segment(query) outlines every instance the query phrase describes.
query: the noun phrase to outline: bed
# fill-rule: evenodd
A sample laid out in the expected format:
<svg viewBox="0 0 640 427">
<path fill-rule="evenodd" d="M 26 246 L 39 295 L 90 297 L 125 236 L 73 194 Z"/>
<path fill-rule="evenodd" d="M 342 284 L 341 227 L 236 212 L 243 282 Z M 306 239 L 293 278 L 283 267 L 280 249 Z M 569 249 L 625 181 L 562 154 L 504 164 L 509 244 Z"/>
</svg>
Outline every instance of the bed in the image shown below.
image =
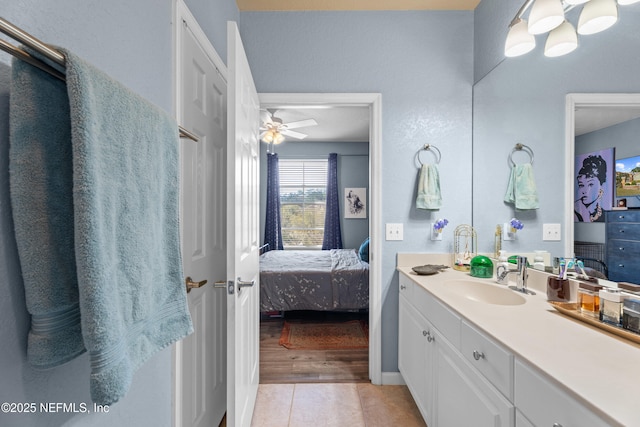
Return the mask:
<svg viewBox="0 0 640 427">
<path fill-rule="evenodd" d="M 266 252 L 260 256 L 260 308 L 262 312 L 302 310 L 333 311 L 363 309 L 369 308 L 369 264 L 361 260 L 355 249 L 333 249 L 331 250 L 277 250 Z"/>
</svg>

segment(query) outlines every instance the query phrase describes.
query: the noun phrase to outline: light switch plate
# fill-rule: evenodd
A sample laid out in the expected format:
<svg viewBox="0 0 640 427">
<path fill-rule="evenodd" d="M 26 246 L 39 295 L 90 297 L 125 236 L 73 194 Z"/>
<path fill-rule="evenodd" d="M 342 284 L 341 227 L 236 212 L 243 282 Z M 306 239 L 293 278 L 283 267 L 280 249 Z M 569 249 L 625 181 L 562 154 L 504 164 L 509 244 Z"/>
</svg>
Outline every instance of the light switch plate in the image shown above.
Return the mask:
<svg viewBox="0 0 640 427">
<path fill-rule="evenodd" d="M 403 223 L 387 223 L 386 226 L 386 233 L 385 233 L 387 241 L 393 240 L 398 241 L 403 241 Z"/>
<path fill-rule="evenodd" d="M 543 241 L 561 241 L 561 224 L 550 223 L 548 224 L 543 224 Z"/>
</svg>

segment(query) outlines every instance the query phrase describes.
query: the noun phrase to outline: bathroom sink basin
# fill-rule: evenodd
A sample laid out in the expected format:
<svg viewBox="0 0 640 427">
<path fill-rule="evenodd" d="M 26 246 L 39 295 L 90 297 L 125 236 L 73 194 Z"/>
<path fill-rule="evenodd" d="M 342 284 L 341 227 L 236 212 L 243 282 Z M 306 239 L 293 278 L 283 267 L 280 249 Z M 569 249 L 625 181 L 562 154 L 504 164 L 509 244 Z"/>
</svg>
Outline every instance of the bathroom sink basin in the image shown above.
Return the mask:
<svg viewBox="0 0 640 427">
<path fill-rule="evenodd" d="M 444 283 L 448 288 L 456 292 L 470 300 L 489 304 L 502 305 L 520 305 L 525 303 L 526 299 L 521 295 L 505 287 L 498 287 L 500 286 L 473 280 L 449 280 Z"/>
</svg>

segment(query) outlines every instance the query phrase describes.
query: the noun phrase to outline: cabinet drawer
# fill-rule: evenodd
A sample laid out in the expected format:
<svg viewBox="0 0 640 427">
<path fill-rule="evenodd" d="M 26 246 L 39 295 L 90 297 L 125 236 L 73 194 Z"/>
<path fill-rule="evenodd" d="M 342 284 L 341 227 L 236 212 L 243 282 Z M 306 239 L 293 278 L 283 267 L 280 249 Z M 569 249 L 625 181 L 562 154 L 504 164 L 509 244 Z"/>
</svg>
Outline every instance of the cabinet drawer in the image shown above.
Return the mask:
<svg viewBox="0 0 640 427">
<path fill-rule="evenodd" d="M 414 282 L 403 274 L 399 274 L 399 294 L 405 296 L 409 302 L 413 300 L 414 287 L 416 286 Z"/>
<path fill-rule="evenodd" d="M 633 222 L 640 223 L 640 211 L 632 211 L 607 211 L 607 222 Z"/>
<path fill-rule="evenodd" d="M 631 258 L 640 256 L 640 241 L 623 240 L 610 238 L 607 244 L 607 255 L 610 257 L 625 257 L 626 259 L 633 260 L 637 263 L 637 258 Z"/>
<path fill-rule="evenodd" d="M 516 359 L 515 364 L 515 406 L 534 426 L 551 426 L 556 425 L 567 426 L 574 426 L 605 427 L 610 425 L 592 412 L 586 407 L 528 366 Z"/>
<path fill-rule="evenodd" d="M 426 291 L 421 289 L 426 294 L 429 296 L 429 304 L 427 309 L 426 316 L 440 333 L 452 344 L 458 349 L 460 349 L 461 320 L 459 316 L 457 315 L 446 306 Z"/>
<path fill-rule="evenodd" d="M 619 239 L 635 241 L 640 240 L 640 224 L 636 223 L 607 223 L 606 227 L 606 231 L 607 239 Z"/>
<path fill-rule="evenodd" d="M 461 333 L 461 351 L 464 357 L 483 375 L 505 396 L 510 400 L 513 400 L 513 362 L 514 358 L 512 354 L 494 341 L 462 320 Z"/>
</svg>

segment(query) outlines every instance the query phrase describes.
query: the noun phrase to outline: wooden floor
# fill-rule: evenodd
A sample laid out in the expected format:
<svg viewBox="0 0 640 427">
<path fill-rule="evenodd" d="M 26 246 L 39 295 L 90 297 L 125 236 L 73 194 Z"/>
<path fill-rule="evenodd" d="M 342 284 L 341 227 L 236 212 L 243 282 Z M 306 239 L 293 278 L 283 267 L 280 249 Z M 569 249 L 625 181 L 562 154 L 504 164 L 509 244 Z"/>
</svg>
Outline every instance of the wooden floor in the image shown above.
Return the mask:
<svg viewBox="0 0 640 427">
<path fill-rule="evenodd" d="M 352 383 L 369 382 L 368 349 L 326 350 L 290 350 L 278 344 L 283 324 L 285 319 L 308 319 L 315 318 L 330 321 L 350 320 L 359 319 L 368 320 L 368 313 L 295 312 L 285 312 L 285 318 L 262 319 L 260 329 L 260 384 L 310 383 Z"/>
</svg>

